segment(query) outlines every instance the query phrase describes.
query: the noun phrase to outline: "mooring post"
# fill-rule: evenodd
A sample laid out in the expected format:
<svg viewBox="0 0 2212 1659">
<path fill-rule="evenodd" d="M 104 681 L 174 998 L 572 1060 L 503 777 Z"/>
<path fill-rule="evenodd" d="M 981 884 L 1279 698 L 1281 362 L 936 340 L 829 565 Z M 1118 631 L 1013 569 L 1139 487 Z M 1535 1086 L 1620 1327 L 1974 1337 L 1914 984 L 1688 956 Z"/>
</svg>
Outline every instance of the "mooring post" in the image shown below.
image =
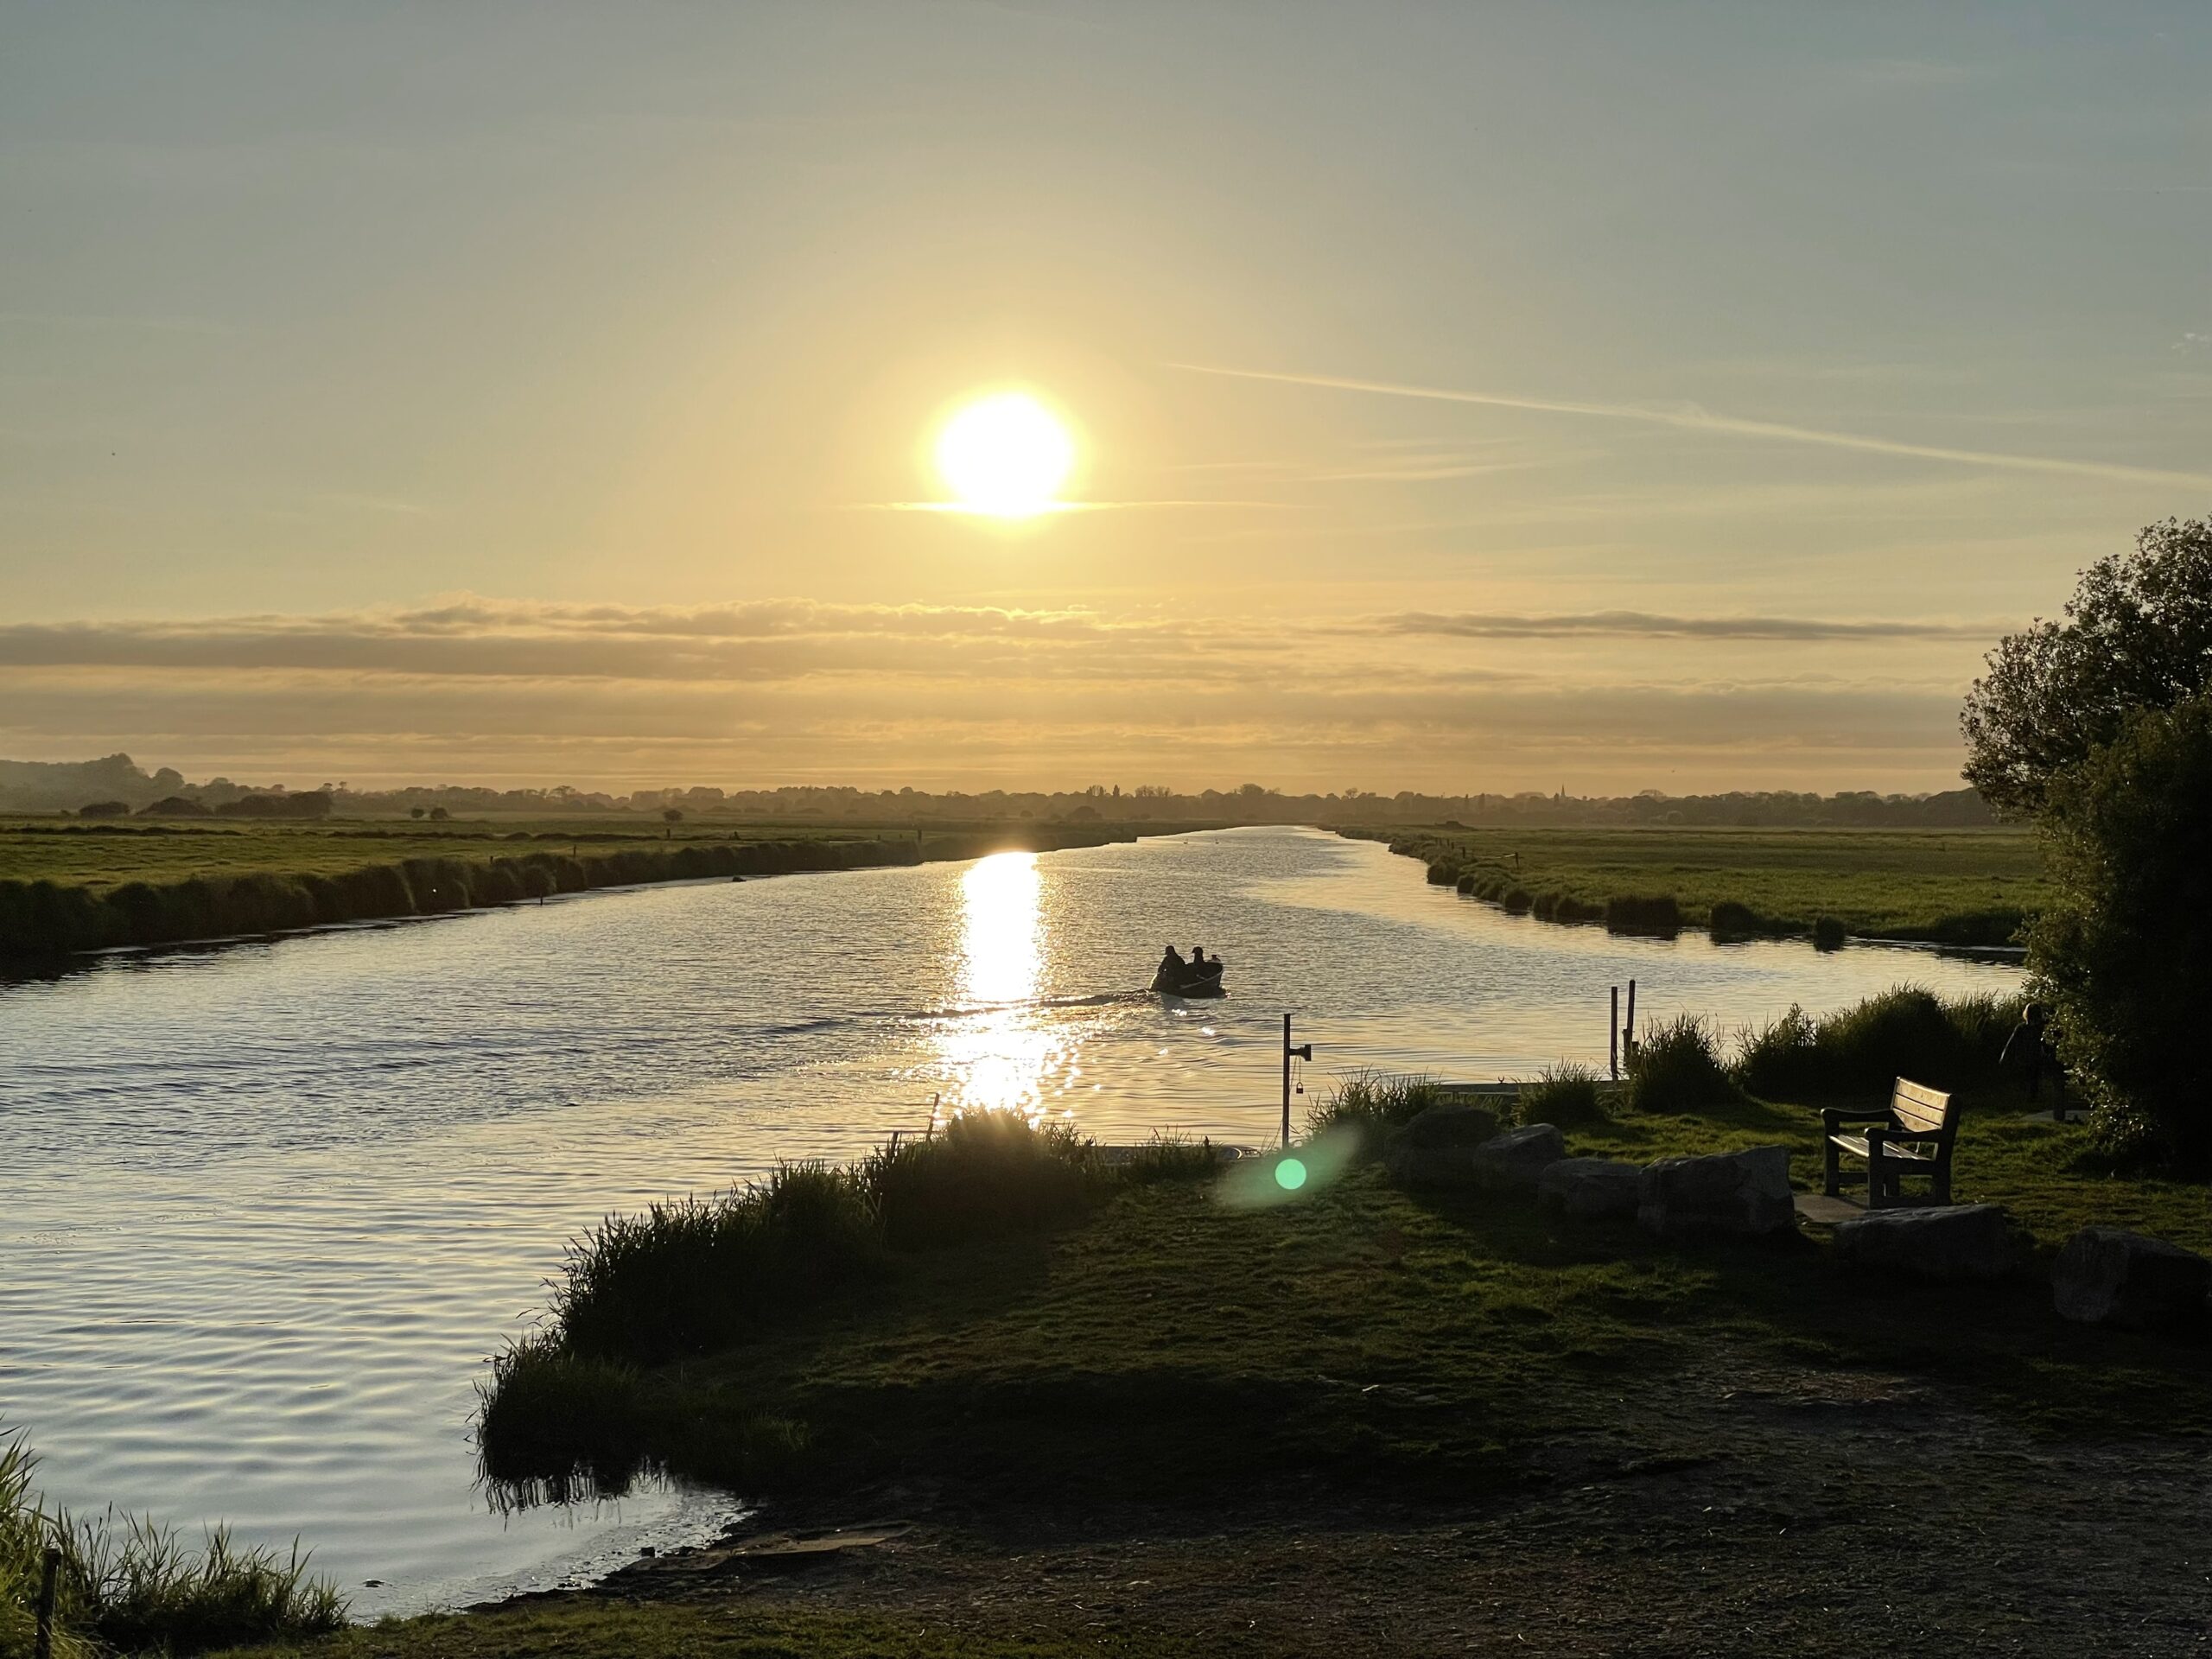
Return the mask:
<svg viewBox="0 0 2212 1659">
<path fill-rule="evenodd" d="M 1281 1145 L 1287 1149 L 1291 1142 L 1292 1061 L 1294 1058 L 1310 1062 L 1313 1055 L 1313 1044 L 1293 1046 L 1292 1040 L 1292 1016 L 1287 1011 L 1283 1017 L 1283 1034 L 1281 1116 Z"/>
<path fill-rule="evenodd" d="M 1637 982 L 1632 977 L 1628 982 L 1626 1019 L 1623 1032 L 1624 1059 L 1632 1063 L 1636 1045 L 1636 1009 Z"/>
<path fill-rule="evenodd" d="M 53 1627 L 57 1579 L 62 1552 L 57 1548 L 50 1546 L 45 1550 L 41 1581 L 35 1611 L 35 1659 L 51 1659 Z"/>
<path fill-rule="evenodd" d="M 1611 1007 L 1609 1017 L 1609 1069 L 1611 1079 L 1616 1082 L 1619 1080 L 1620 1007 L 1620 987 L 1616 983 L 1611 988 Z"/>
</svg>

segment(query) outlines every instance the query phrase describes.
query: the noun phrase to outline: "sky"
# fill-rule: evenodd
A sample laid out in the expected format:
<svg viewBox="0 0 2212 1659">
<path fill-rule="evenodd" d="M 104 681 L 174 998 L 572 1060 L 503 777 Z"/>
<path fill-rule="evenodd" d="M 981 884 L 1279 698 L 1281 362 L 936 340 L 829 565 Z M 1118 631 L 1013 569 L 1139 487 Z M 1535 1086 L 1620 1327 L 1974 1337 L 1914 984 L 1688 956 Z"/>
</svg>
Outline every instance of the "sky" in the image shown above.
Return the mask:
<svg viewBox="0 0 2212 1659">
<path fill-rule="evenodd" d="M 1090 785 L 1579 791 L 1956 787 L 1958 701 L 1998 636 L 2061 607 L 2078 571 L 2155 519 L 2212 512 L 2212 11 L 2199 4 L 1234 3 L 957 0 L 143 5 L 0 0 L 0 756 L 60 760 L 127 750 L 146 765 L 284 782 L 1062 787 Z M 1068 511 L 1012 523 L 938 511 L 931 435 L 966 398 L 1026 387 L 1064 416 L 1078 444 Z"/>
</svg>

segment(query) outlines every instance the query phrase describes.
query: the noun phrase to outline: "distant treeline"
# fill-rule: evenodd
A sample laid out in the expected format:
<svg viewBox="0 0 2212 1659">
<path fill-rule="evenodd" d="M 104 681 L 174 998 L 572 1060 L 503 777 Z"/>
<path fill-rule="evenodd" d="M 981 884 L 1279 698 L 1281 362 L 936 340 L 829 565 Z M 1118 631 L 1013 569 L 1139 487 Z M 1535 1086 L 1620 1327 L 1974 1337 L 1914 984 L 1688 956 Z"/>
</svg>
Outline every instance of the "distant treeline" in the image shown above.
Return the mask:
<svg viewBox="0 0 2212 1659">
<path fill-rule="evenodd" d="M 1252 782 L 1226 790 L 1179 792 L 1160 785 L 1093 785 L 1077 791 L 973 792 L 793 785 L 766 791 L 677 786 L 620 795 L 566 788 L 508 790 L 440 785 L 365 791 L 328 782 L 312 791 L 247 786 L 223 778 L 192 785 L 170 768 L 149 774 L 120 754 L 77 764 L 0 761 L 0 811 L 125 811 L 156 816 L 196 815 L 379 817 L 443 811 L 451 816 L 585 816 L 681 811 L 689 818 L 879 825 L 938 821 L 1063 823 L 1558 825 L 1666 824 L 1750 827 L 1970 828 L 1994 822 L 1991 810 L 1971 788 L 1925 795 L 1761 791 L 1675 797 L 1651 791 L 1628 797 L 1582 797 L 1560 793 L 1382 794 L 1354 788 L 1341 792 L 1287 794 Z"/>
<path fill-rule="evenodd" d="M 194 877 L 171 882 L 134 881 L 104 890 L 53 881 L 0 880 L 0 958 L 30 959 L 91 950 L 249 937 L 336 924 L 438 914 L 606 887 L 677 880 L 841 870 L 966 858 L 1023 845 L 1035 850 L 1135 838 L 1128 830 L 1041 827 L 1030 832 L 842 840 L 695 842 L 582 855 L 537 851 L 474 858 L 407 858 L 334 874 L 265 873 Z"/>
</svg>

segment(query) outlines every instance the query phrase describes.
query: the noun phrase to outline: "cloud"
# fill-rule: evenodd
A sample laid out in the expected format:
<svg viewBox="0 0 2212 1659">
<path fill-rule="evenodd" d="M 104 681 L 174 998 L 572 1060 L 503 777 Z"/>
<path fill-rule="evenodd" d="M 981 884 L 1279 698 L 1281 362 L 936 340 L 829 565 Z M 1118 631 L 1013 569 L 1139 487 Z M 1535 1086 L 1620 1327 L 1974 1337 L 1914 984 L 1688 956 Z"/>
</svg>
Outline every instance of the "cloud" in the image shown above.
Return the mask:
<svg viewBox="0 0 2212 1659">
<path fill-rule="evenodd" d="M 2200 488 L 2212 487 L 2212 473 L 2168 470 L 2100 461 L 1931 445 L 1723 415 L 1692 404 L 1669 408 L 1634 404 L 1534 397 L 1355 378 L 1178 362 L 1166 366 L 1190 372 L 1233 378 L 1382 396 L 1517 410 L 1632 423 L 1720 435 L 1999 469 Z"/>
<path fill-rule="evenodd" d="M 1776 775 L 1796 783 L 1942 786 L 1955 769 L 1957 685 L 1933 658 L 1913 684 L 1858 674 L 1852 647 L 1965 634 L 1964 624 L 1611 612 L 1548 614 L 1399 612 L 1313 622 L 1281 617 L 776 601 L 668 608 L 462 597 L 400 611 L 0 626 L 0 753 L 54 758 L 125 749 L 152 763 L 288 779 L 502 777 L 543 782 L 852 780 L 941 785 L 988 777 L 1214 782 L 1233 771 L 1288 783 L 1465 784 L 1473 766 L 1487 787 L 1516 787 L 1574 756 L 1580 787 L 1641 787 L 1683 766 L 1707 784 Z M 1550 641 L 1586 637 L 1624 642 L 1567 663 Z M 1772 646 L 1826 647 L 1821 672 Z"/>
<path fill-rule="evenodd" d="M 1843 620 L 1770 616 L 1689 616 L 1618 610 L 1576 613 L 1543 614 L 1402 613 L 1372 619 L 1362 631 L 1410 636 L 1543 639 L 1593 636 L 1603 637 L 1789 641 L 1802 642 L 1915 639 L 1993 639 L 2004 627 L 1989 622 L 1892 620 Z"/>
</svg>

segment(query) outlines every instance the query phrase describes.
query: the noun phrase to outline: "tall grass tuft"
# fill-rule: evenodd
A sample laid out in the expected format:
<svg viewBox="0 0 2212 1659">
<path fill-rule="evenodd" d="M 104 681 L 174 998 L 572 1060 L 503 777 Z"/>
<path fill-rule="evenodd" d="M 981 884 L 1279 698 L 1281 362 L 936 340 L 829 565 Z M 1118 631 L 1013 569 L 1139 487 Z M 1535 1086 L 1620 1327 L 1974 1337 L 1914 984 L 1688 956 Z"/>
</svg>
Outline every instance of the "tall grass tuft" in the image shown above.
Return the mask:
<svg viewBox="0 0 2212 1659">
<path fill-rule="evenodd" d="M 1713 1028 L 1703 1018 L 1685 1014 L 1656 1027 L 1630 1050 L 1627 1064 L 1630 1102 L 1639 1112 L 1683 1113 L 1734 1100 L 1740 1092 L 1720 1057 Z"/>
<path fill-rule="evenodd" d="M 1139 1147 L 1116 1172 L 1122 1181 L 1131 1185 L 1148 1185 L 1164 1182 L 1211 1179 L 1221 1165 L 1210 1138 L 1191 1141 L 1187 1136 L 1157 1134 Z"/>
<path fill-rule="evenodd" d="M 226 1529 L 214 1529 L 196 1554 L 181 1543 L 174 1531 L 113 1511 L 91 1522 L 44 1509 L 30 1486 L 35 1460 L 19 1439 L 0 1445 L 0 1659 L 26 1659 L 34 1650 L 36 1605 L 47 1548 L 60 1550 L 54 1653 L 57 1659 L 89 1659 L 111 1652 L 193 1655 L 252 1643 L 293 1641 L 334 1632 L 345 1624 L 346 1604 L 329 1582 L 310 1578 L 296 1548 L 289 1555 L 235 1545 Z"/>
<path fill-rule="evenodd" d="M 1424 1076 L 1403 1077 L 1363 1070 L 1342 1080 L 1307 1116 L 1305 1127 L 1310 1139 L 1330 1130 L 1352 1127 L 1363 1131 L 1370 1147 L 1379 1146 L 1387 1130 L 1402 1125 L 1445 1098 L 1436 1080 Z"/>
<path fill-rule="evenodd" d="M 1900 1077 L 1951 1091 L 1994 1086 L 2002 1079 L 1998 1060 L 2005 1039 L 2021 1015 L 2020 1000 L 1978 995 L 1947 1001 L 1920 987 L 1902 985 L 1842 1010 L 1815 1018 L 1794 1007 L 1783 1018 L 1740 1036 L 1732 1072 L 1745 1089 L 1764 1098 L 1808 1098 L 1879 1092 Z"/>
<path fill-rule="evenodd" d="M 570 1249 L 552 1306 L 564 1344 L 583 1357 L 654 1362 L 731 1344 L 749 1336 L 778 1315 L 864 1275 L 880 1253 L 873 1195 L 858 1173 L 810 1164 L 782 1166 L 766 1180 L 711 1199 L 656 1205 L 641 1215 L 609 1217 Z"/>
<path fill-rule="evenodd" d="M 1605 1119 L 1596 1071 L 1579 1062 L 1567 1061 L 1545 1069 L 1535 1082 L 1521 1089 L 1516 1116 L 1522 1124 L 1548 1122 L 1562 1128 L 1593 1124 Z"/>
<path fill-rule="evenodd" d="M 978 1238 L 1039 1231 L 1072 1222 L 1089 1208 L 1099 1175 L 1094 1154 L 1065 1124 L 1035 1126 L 1012 1114 L 980 1111 L 955 1117 L 930 1139 L 905 1141 L 871 1155 L 858 1173 L 889 1244 L 898 1249 L 923 1249 L 969 1242 Z"/>
</svg>

